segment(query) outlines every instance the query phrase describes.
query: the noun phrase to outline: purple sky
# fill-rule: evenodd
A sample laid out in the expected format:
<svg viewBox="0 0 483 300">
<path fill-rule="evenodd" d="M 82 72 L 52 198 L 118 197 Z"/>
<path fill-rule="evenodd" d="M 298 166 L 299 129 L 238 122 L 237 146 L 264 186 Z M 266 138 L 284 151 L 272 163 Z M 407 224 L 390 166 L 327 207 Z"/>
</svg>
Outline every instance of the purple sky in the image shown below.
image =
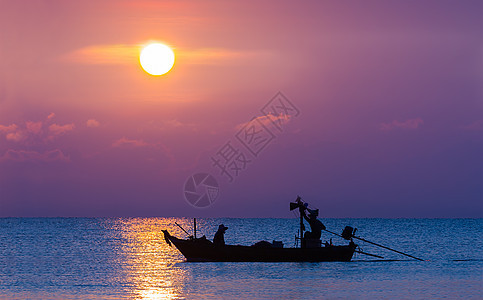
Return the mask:
<svg viewBox="0 0 483 300">
<path fill-rule="evenodd" d="M 263 1 L 142 1 L 0 1 L 0 216 L 111 216 L 292 217 L 287 204 L 299 196 L 321 210 L 321 217 L 483 217 L 483 1 Z M 235 135 L 251 118 L 262 116 L 261 109 L 279 90 L 301 111 L 298 116 L 287 116 L 281 132 L 265 119 L 259 118 L 276 137 L 254 158 L 238 144 Z M 172 47 L 176 56 L 175 67 L 166 75 L 155 77 L 143 72 L 138 62 L 140 48 L 152 41 L 160 41 Z M 197 172 L 213 173 L 220 186 L 219 196 L 211 206 L 203 209 L 193 207 L 184 199 L 183 190 L 187 178 Z M 230 183 L 212 163 L 212 158 L 229 140 L 252 161 Z"/>
</svg>

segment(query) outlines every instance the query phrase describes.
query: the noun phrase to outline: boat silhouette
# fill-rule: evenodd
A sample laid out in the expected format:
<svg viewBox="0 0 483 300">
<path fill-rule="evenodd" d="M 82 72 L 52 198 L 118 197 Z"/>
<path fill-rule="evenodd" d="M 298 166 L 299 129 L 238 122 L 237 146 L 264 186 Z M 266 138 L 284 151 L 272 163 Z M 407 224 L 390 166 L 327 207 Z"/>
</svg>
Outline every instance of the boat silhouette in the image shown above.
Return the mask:
<svg viewBox="0 0 483 300">
<path fill-rule="evenodd" d="M 356 249 L 357 245 L 352 241 L 347 245 L 340 246 L 328 245 L 322 247 L 286 248 L 277 246 L 272 243 L 258 243 L 252 246 L 234 245 L 217 245 L 205 238 L 194 238 L 182 239 L 172 236 L 167 230 L 163 230 L 164 236 L 166 241 L 169 245 L 173 244 L 184 256 L 188 262 L 314 262 L 337 261 L 350 261 Z"/>
<path fill-rule="evenodd" d="M 167 230 L 162 230 L 165 240 L 170 246 L 173 245 L 183 254 L 187 261 L 192 262 L 315 262 L 338 261 L 350 262 L 357 247 L 350 235 L 346 238 L 350 241 L 348 245 L 334 245 L 326 243 L 323 247 L 320 241 L 320 237 L 316 239 L 304 237 L 303 233 L 304 229 L 303 220 L 304 213 L 307 208 L 307 204 L 302 202 L 299 196 L 295 202 L 290 203 L 290 210 L 298 209 L 300 212 L 300 225 L 299 236 L 295 239 L 301 241 L 300 247 L 284 248 L 282 242 L 275 242 L 271 243 L 264 241 L 259 242 L 251 246 L 237 245 L 229 245 L 214 243 L 204 237 L 196 238 L 196 218 L 194 224 L 194 230 L 195 234 L 187 239 L 181 239 L 171 235 Z M 183 228 L 176 223 L 181 229 L 187 233 Z M 223 228 L 224 224 L 219 226 Z"/>
</svg>

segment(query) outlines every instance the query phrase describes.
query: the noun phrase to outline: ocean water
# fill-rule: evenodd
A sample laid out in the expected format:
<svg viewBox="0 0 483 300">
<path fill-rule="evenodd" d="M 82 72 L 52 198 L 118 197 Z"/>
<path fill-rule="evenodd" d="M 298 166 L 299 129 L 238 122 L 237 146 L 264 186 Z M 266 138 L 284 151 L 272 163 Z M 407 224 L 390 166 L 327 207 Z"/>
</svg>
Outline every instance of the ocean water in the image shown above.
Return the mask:
<svg viewBox="0 0 483 300">
<path fill-rule="evenodd" d="M 168 229 L 174 236 L 187 237 L 174 221 L 191 232 L 193 220 L 180 218 L 1 218 L 0 223 L 0 298 L 5 299 L 276 299 L 442 299 L 483 299 L 483 219 L 321 219 L 329 230 L 340 233 L 345 225 L 357 227 L 359 236 L 426 260 L 419 261 L 361 242 L 357 242 L 365 252 L 381 255 L 382 259 L 356 254 L 352 262 L 299 263 L 187 263 L 178 251 L 165 243 L 161 229 Z M 250 245 L 261 240 L 282 240 L 286 247 L 293 247 L 298 225 L 298 219 L 229 219 L 198 219 L 198 236 L 204 234 L 211 239 L 220 223 L 229 226 L 225 238 L 227 243 Z M 324 232 L 322 240 L 333 238 L 334 244 L 347 244 L 340 238 Z"/>
</svg>

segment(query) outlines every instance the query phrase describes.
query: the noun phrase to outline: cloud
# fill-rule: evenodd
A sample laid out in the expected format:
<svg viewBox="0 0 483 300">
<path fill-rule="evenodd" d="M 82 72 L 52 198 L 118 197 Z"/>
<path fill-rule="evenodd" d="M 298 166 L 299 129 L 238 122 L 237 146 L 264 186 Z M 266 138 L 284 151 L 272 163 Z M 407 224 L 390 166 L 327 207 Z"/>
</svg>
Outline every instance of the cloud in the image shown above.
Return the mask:
<svg viewBox="0 0 483 300">
<path fill-rule="evenodd" d="M 424 121 L 420 118 L 417 118 L 413 119 L 409 119 L 405 121 L 401 122 L 395 120 L 389 123 L 381 123 L 380 126 L 380 130 L 385 131 L 389 131 L 397 128 L 404 129 L 409 129 L 413 130 L 416 129 L 423 124 L 424 124 Z"/>
<path fill-rule="evenodd" d="M 71 124 L 67 124 L 63 125 L 53 124 L 49 126 L 49 132 L 55 136 L 62 135 L 74 129 L 75 127 L 75 126 L 72 122 Z M 49 138 L 52 137 L 51 135 Z"/>
<path fill-rule="evenodd" d="M 73 123 L 64 125 L 52 124 L 48 127 L 47 133 L 43 129 L 45 124 L 41 121 L 36 122 L 32 121 L 26 121 L 24 126 L 20 127 L 16 124 L 6 125 L 0 125 L 0 134 L 5 134 L 6 140 L 16 142 L 20 142 L 25 140 L 30 145 L 54 140 L 56 136 L 60 136 L 72 130 L 76 127 Z M 46 119 L 52 119 L 56 114 L 52 113 Z"/>
<path fill-rule="evenodd" d="M 26 124 L 26 128 L 28 132 L 33 134 L 37 134 L 41 133 L 42 127 L 42 122 L 37 122 L 27 121 Z"/>
<path fill-rule="evenodd" d="M 478 131 L 483 130 L 483 120 L 477 120 L 473 122 L 472 123 L 465 126 L 461 126 L 462 129 L 472 131 Z"/>
<path fill-rule="evenodd" d="M 19 142 L 31 137 L 40 136 L 42 133 L 42 122 L 25 121 L 25 128 L 20 128 L 16 124 L 12 124 L 8 126 L 0 125 L 0 133 L 4 133 L 6 140 L 15 142 Z"/>
<path fill-rule="evenodd" d="M 161 126 L 157 127 L 159 129 L 164 131 L 165 130 L 170 131 L 168 130 L 179 129 L 186 129 L 195 131 L 199 130 L 195 123 L 185 123 L 181 122 L 176 119 L 172 119 L 170 120 L 165 120 L 163 121 Z"/>
<path fill-rule="evenodd" d="M 15 124 L 12 124 L 7 126 L 5 125 L 1 125 L 0 123 L 0 132 L 7 133 L 14 131 L 19 127 Z"/>
<path fill-rule="evenodd" d="M 291 116 L 287 114 L 274 115 L 270 113 L 270 114 L 265 115 L 256 117 L 251 120 L 250 121 L 239 124 L 234 129 L 239 130 L 243 128 L 249 124 L 255 121 L 262 124 L 267 127 L 274 123 L 281 127 L 289 122 L 291 118 Z"/>
<path fill-rule="evenodd" d="M 11 141 L 18 142 L 24 139 L 25 137 L 25 135 L 21 132 L 23 131 L 17 131 L 15 132 L 7 133 L 6 138 L 7 140 Z"/>
<path fill-rule="evenodd" d="M 36 151 L 21 150 L 17 150 L 9 149 L 4 155 L 0 157 L 0 162 L 10 161 L 23 162 L 29 161 L 34 162 L 51 162 L 56 161 L 69 162 L 71 157 L 66 156 L 61 150 L 57 149 L 52 150 L 41 153 Z"/>
<path fill-rule="evenodd" d="M 125 137 L 122 138 L 116 141 L 111 145 L 114 147 L 129 146 L 138 147 L 142 147 L 149 146 L 150 144 L 145 142 L 141 139 L 142 140 L 136 140 L 134 139 L 132 140 Z"/>
<path fill-rule="evenodd" d="M 47 119 L 50 120 L 54 118 L 55 117 L 55 113 L 52 112 L 52 113 L 47 116 Z"/>
<path fill-rule="evenodd" d="M 94 119 L 90 119 L 86 121 L 86 126 L 92 128 L 94 128 L 100 126 L 100 123 L 96 120 Z"/>
<path fill-rule="evenodd" d="M 22 130 L 19 130 L 18 126 L 16 124 L 12 124 L 7 126 L 5 125 L 0 125 L 0 133 L 4 133 L 7 140 L 17 142 L 22 140 L 26 137 L 25 136 L 22 132 Z"/>
<path fill-rule="evenodd" d="M 5 138 L 9 141 L 19 142 L 26 139 L 30 136 L 39 136 L 42 132 L 42 122 L 25 121 L 25 128 L 19 128 L 16 124 L 12 124 L 7 126 L 0 125 L 0 132 L 5 133 Z"/>
<path fill-rule="evenodd" d="M 177 127 L 181 127 L 187 125 L 187 124 L 181 122 L 175 119 L 171 119 L 173 120 L 168 120 L 163 122 L 163 126 L 164 125 L 167 127 L 172 127 L 176 128 Z"/>
</svg>

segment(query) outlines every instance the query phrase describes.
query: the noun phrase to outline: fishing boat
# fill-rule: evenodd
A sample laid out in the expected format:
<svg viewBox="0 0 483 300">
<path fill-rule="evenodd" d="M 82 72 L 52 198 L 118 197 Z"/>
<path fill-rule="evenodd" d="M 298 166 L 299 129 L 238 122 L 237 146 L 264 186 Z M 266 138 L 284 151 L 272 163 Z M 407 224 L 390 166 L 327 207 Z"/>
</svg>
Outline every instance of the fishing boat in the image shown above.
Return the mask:
<svg viewBox="0 0 483 300">
<path fill-rule="evenodd" d="M 196 238 L 196 219 L 194 219 L 194 235 L 190 236 L 186 239 L 181 239 L 171 235 L 167 230 L 162 230 L 166 242 L 169 246 L 174 245 L 184 256 L 188 262 L 329 262 L 333 261 L 348 262 L 352 260 L 354 253 L 359 253 L 382 259 L 384 257 L 364 252 L 352 241 L 356 239 L 399 253 L 417 260 L 423 260 L 416 257 L 364 239 L 360 237 L 355 236 L 356 229 L 346 226 L 340 235 L 334 232 L 328 230 L 320 223 L 323 227 L 323 230 L 349 241 L 348 245 L 332 245 L 332 242 L 321 245 L 320 238 L 314 239 L 304 235 L 304 222 L 305 210 L 310 210 L 307 203 L 302 202 L 300 197 L 297 197 L 296 201 L 290 203 L 290 210 L 298 209 L 300 216 L 300 224 L 299 235 L 295 237 L 296 242 L 296 246 L 291 248 L 284 248 L 282 242 L 273 241 L 272 243 L 265 241 L 261 241 L 251 246 L 237 245 L 224 245 L 224 239 L 222 244 L 210 241 L 204 236 L 200 238 Z M 183 231 L 189 235 L 188 232 L 175 222 Z M 298 241 L 300 241 L 300 247 L 298 247 Z"/>
<path fill-rule="evenodd" d="M 284 248 L 282 243 L 274 241 L 271 243 L 264 241 L 259 242 L 251 246 L 235 245 L 221 245 L 213 243 L 204 237 L 200 238 L 196 238 L 196 218 L 194 224 L 194 230 L 195 234 L 187 239 L 181 239 L 171 235 L 167 230 L 163 230 L 165 240 L 171 247 L 172 243 L 185 257 L 187 261 L 192 262 L 314 262 L 337 261 L 350 261 L 352 258 L 357 246 L 351 239 L 348 245 L 336 245 L 326 244 L 322 246 L 320 240 L 310 241 L 303 238 L 304 225 L 303 224 L 303 213 L 307 206 L 299 196 L 290 206 L 290 210 L 299 209 L 300 213 L 300 224 L 299 237 L 295 238 L 301 241 L 300 247 Z"/>
<path fill-rule="evenodd" d="M 205 238 L 198 238 L 180 239 L 170 235 L 167 230 L 163 230 L 164 236 L 169 245 L 173 244 L 184 256 L 188 262 L 314 262 L 337 261 L 350 261 L 352 258 L 357 246 L 353 241 L 349 245 L 339 246 L 330 246 L 307 248 L 285 248 L 273 245 L 264 244 L 251 246 L 233 245 L 216 245 Z"/>
</svg>

